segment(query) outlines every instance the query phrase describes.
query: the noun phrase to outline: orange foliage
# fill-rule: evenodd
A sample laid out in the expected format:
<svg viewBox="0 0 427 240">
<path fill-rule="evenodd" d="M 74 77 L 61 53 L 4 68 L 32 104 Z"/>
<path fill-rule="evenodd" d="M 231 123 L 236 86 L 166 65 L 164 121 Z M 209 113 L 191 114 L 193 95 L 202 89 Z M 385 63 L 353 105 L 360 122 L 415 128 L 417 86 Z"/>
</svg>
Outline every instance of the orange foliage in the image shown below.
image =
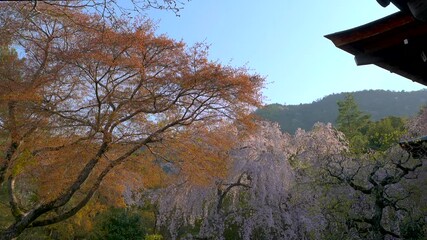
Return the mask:
<svg viewBox="0 0 427 240">
<path fill-rule="evenodd" d="M 6 21 L 7 28 L 0 27 L 0 32 L 13 44 L 25 50 L 25 60 L 12 55 L 4 57 L 0 64 L 0 96 L 1 104 L 0 121 L 5 140 L 1 143 L 5 153 L 0 163 L 0 184 L 7 184 L 10 196 L 10 207 L 16 221 L 0 235 L 15 237 L 28 226 L 43 226 L 62 221 L 74 215 L 87 204 L 97 191 L 109 202 L 116 205 L 122 205 L 121 195 L 126 187 L 160 188 L 166 185 L 180 174 L 196 184 L 205 184 L 224 176 L 227 168 L 228 152 L 236 141 L 235 131 L 227 128 L 233 124 L 250 129 L 251 121 L 247 116 L 261 101 L 260 92 L 264 78 L 254 74 L 249 74 L 246 68 L 235 68 L 208 61 L 206 45 L 198 44 L 190 48 L 165 36 L 155 36 L 151 22 L 140 19 L 132 22 L 122 19 L 110 23 L 100 16 L 86 14 L 79 10 L 40 2 L 38 8 L 43 14 L 32 14 L 29 4 L 22 3 L 6 3 L 0 5 L 0 21 Z M 6 69 L 14 64 L 18 67 L 12 72 Z"/>
</svg>

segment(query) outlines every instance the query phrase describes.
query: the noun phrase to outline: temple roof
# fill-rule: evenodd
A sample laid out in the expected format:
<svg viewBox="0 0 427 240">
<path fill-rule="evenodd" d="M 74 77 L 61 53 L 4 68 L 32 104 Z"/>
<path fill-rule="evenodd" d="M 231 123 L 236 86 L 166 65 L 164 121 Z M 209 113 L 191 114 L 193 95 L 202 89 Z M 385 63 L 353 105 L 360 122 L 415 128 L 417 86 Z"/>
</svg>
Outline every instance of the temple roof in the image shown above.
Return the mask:
<svg viewBox="0 0 427 240">
<path fill-rule="evenodd" d="M 414 81 L 427 86 L 427 23 L 416 20 L 409 12 L 401 11 L 386 17 L 355 28 L 327 35 L 325 37 L 329 39 L 339 48 L 355 56 L 356 64 L 359 65 L 373 64 Z"/>
</svg>

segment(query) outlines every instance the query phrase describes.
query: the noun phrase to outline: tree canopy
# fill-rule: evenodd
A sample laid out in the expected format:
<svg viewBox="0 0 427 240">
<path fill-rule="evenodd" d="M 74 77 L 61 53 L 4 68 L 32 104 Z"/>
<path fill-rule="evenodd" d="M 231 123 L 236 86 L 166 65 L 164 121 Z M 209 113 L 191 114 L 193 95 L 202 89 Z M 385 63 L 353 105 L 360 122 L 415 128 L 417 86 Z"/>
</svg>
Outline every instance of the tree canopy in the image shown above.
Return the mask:
<svg viewBox="0 0 427 240">
<path fill-rule="evenodd" d="M 255 113 L 263 119 L 280 123 L 281 131 L 293 134 L 299 128 L 310 130 L 316 122 L 329 122 L 335 125 L 338 115 L 337 101 L 343 101 L 347 93 L 330 94 L 322 98 L 311 103 L 294 105 L 284 104 L 269 104 L 257 109 Z M 370 115 L 372 121 L 378 121 L 389 116 L 402 117 L 407 118 L 414 117 L 422 106 L 427 103 L 427 95 L 425 90 L 406 92 L 402 91 L 398 92 L 382 90 L 364 90 L 350 93 L 354 98 L 361 111 Z"/>
<path fill-rule="evenodd" d="M 347 239 L 425 239 L 427 208 L 425 151 L 412 152 L 397 145 L 398 140 L 415 138 L 427 133 L 427 109 L 422 109 L 416 117 L 409 119 L 393 116 L 377 119 L 362 111 L 352 94 L 337 102 L 331 101 L 337 111 L 337 129 L 331 123 L 315 123 L 310 130 L 298 129 L 292 134 L 281 131 L 279 125 L 254 118 L 252 112 L 261 105 L 264 78 L 241 67 L 233 67 L 209 60 L 207 44 L 199 43 L 192 46 L 155 33 L 153 24 L 144 17 L 132 18 L 122 13 L 118 0 L 88 1 L 29 1 L 0 3 L 0 135 L 0 239 L 125 239 Z M 141 1 L 138 10 L 146 7 L 167 8 L 178 11 L 183 1 Z M 290 106 L 274 105 L 273 109 L 286 110 Z M 273 110 L 271 116 L 281 118 Z"/>
<path fill-rule="evenodd" d="M 243 120 L 261 102 L 260 91 L 264 79 L 257 75 L 249 74 L 245 68 L 236 68 L 209 61 L 207 47 L 202 43 L 188 48 L 183 42 L 175 41 L 165 36 L 158 36 L 154 33 L 152 24 L 144 18 L 130 21 L 125 18 L 112 22 L 97 14 L 90 14 L 79 8 L 71 8 L 65 0 L 65 4 L 37 1 L 37 12 L 26 2 L 12 2 L 0 4 L 1 59 L 1 120 L 4 152 L 0 165 L 1 184 L 7 184 L 10 208 L 15 220 L 11 225 L 0 233 L 0 239 L 10 239 L 19 235 L 24 229 L 56 223 L 75 215 L 93 196 L 109 173 L 127 161 L 144 161 L 145 152 L 154 154 L 171 141 L 188 136 L 189 130 L 194 134 L 211 131 L 225 124 Z"/>
</svg>

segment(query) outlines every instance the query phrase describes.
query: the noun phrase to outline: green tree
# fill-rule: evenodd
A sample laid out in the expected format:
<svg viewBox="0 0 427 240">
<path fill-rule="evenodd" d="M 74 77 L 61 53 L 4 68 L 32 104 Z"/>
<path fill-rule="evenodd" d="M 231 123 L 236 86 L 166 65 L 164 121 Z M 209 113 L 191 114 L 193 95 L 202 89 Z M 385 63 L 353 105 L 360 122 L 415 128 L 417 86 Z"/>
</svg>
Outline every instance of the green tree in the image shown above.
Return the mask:
<svg viewBox="0 0 427 240">
<path fill-rule="evenodd" d="M 369 127 L 370 121 L 370 115 L 362 112 L 359 108 L 352 94 L 347 94 L 344 100 L 337 102 L 339 114 L 338 113 L 337 124 L 338 130 L 344 133 L 349 141 L 351 149 L 356 152 L 364 151 L 365 147 L 367 144 L 368 140 L 366 136 L 366 133 Z"/>
<path fill-rule="evenodd" d="M 94 239 L 122 240 L 132 239 L 136 240 L 145 238 L 146 231 L 143 225 L 143 219 L 141 215 L 128 209 L 118 208 L 112 208 L 101 214 L 98 217 L 97 224 L 95 230 L 92 234 L 91 238 Z"/>
<path fill-rule="evenodd" d="M 391 116 L 370 124 L 367 132 L 368 144 L 368 148 L 379 151 L 384 151 L 390 148 L 392 145 L 397 143 L 400 139 L 402 135 L 406 133 L 406 126 L 405 128 L 406 121 L 404 118 Z"/>
</svg>

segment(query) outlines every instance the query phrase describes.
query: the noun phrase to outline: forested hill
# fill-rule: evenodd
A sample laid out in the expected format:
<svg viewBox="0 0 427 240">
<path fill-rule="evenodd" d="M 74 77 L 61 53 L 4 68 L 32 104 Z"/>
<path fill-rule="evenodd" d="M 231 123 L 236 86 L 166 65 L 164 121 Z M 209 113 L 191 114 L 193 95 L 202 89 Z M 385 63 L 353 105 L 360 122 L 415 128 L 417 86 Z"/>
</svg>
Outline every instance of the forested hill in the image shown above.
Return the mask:
<svg viewBox="0 0 427 240">
<path fill-rule="evenodd" d="M 294 133 L 297 128 L 300 128 L 308 130 L 312 128 L 313 124 L 317 122 L 328 122 L 335 123 L 338 113 L 337 101 L 343 100 L 347 93 L 341 93 L 327 96 L 310 104 L 291 105 L 271 104 L 257 110 L 256 114 L 267 120 L 278 122 L 284 132 Z M 410 92 L 397 92 L 381 90 L 365 90 L 352 93 L 361 110 L 370 114 L 373 120 L 379 120 L 387 116 L 413 116 L 417 114 L 421 106 L 427 104 L 427 89 Z"/>
</svg>

